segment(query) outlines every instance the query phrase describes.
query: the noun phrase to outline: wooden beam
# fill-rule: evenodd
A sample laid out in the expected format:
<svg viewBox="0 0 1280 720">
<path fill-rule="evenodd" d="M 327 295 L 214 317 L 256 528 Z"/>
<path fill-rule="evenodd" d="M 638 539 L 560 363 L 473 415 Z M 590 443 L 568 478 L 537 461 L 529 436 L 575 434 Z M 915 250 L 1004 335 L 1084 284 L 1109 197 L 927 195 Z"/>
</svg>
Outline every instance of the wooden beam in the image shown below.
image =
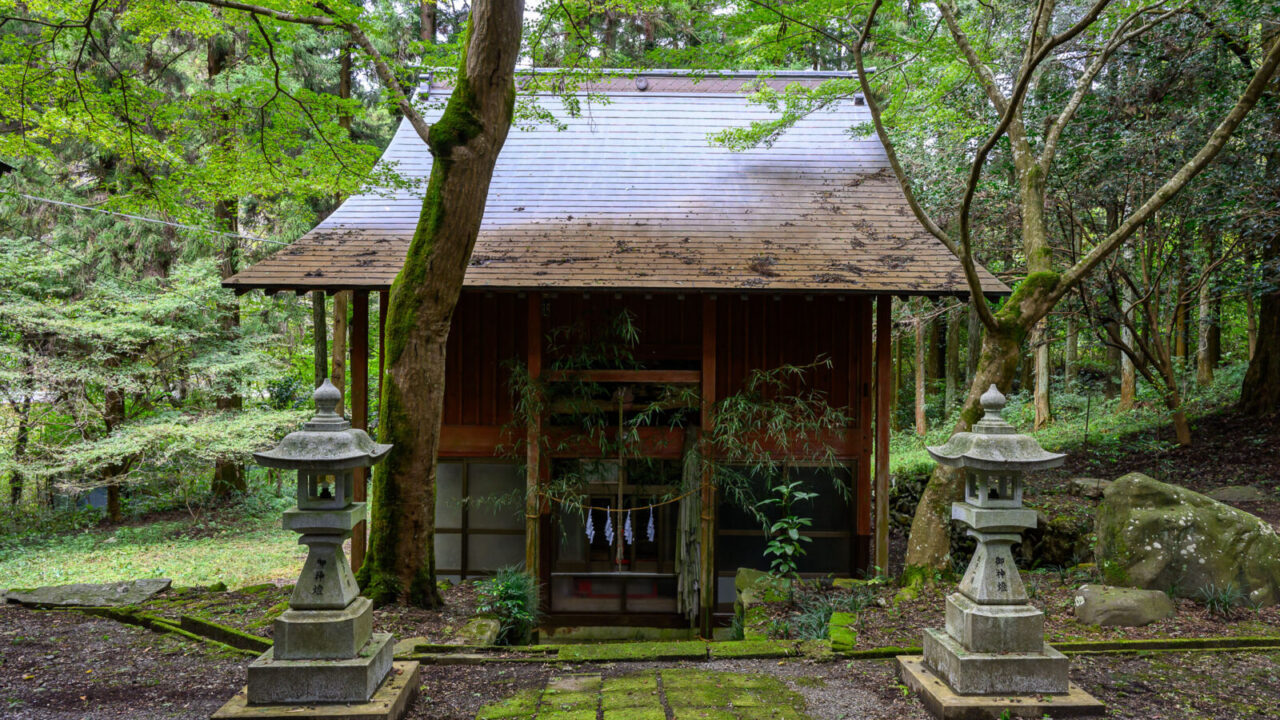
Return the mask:
<svg viewBox="0 0 1280 720">
<path fill-rule="evenodd" d="M 352 319 L 350 325 L 350 356 L 349 370 L 351 389 L 350 407 L 352 427 L 368 430 L 368 368 L 369 362 L 368 291 L 358 290 L 352 292 Z M 367 546 L 367 523 L 362 521 L 353 530 L 350 560 L 353 572 L 358 571 L 363 562 Z M 354 501 L 366 502 L 368 473 L 367 468 L 355 468 Z"/>
<path fill-rule="evenodd" d="M 700 425 L 703 442 L 703 462 L 700 499 L 702 508 L 700 519 L 701 547 L 700 570 L 700 629 L 702 636 L 710 639 L 712 635 L 712 623 L 716 602 L 716 585 L 717 575 L 715 565 L 716 516 L 715 495 L 710 463 L 706 462 L 710 430 L 714 421 L 712 409 L 715 401 L 716 381 L 716 343 L 717 335 L 716 318 L 717 306 L 713 296 L 703 295 L 702 300 L 702 352 L 700 378 L 701 386 L 701 400 Z"/>
<path fill-rule="evenodd" d="M 879 295 L 876 301 L 876 339 L 875 343 L 876 363 L 875 472 L 875 541 L 874 545 L 875 563 L 879 573 L 886 573 L 888 569 L 888 545 L 889 445 L 890 415 L 893 411 L 890 393 L 891 389 L 890 348 L 892 341 L 891 313 L 892 297 L 888 295 Z"/>
<path fill-rule="evenodd" d="M 575 371 L 558 370 L 545 372 L 545 380 L 552 382 L 574 381 L 608 383 L 643 383 L 666 384 L 697 384 L 701 381 L 702 373 L 698 371 L 670 370 L 583 370 Z"/>
<path fill-rule="evenodd" d="M 873 374 L 871 365 L 873 352 L 871 346 L 873 337 L 871 303 L 866 298 L 857 298 L 851 305 L 848 381 L 851 389 L 851 406 L 857 419 L 856 426 L 849 428 L 849 444 L 856 457 L 852 469 L 852 480 L 854 484 L 854 535 L 865 539 L 861 545 L 855 544 L 855 550 L 869 551 L 869 542 L 873 532 L 873 500 L 871 470 L 872 450 L 872 401 L 871 385 Z M 871 561 L 869 554 L 855 555 L 853 565 L 858 568 Z"/>
<path fill-rule="evenodd" d="M 526 436 L 526 482 L 525 569 L 535 578 L 543 579 L 543 569 L 540 562 L 539 534 L 541 509 L 540 496 L 540 484 L 542 465 L 540 442 L 542 417 L 529 418 Z M 539 293 L 529 293 L 527 297 L 526 362 L 529 377 L 535 381 L 542 376 L 542 320 L 541 297 Z"/>
</svg>

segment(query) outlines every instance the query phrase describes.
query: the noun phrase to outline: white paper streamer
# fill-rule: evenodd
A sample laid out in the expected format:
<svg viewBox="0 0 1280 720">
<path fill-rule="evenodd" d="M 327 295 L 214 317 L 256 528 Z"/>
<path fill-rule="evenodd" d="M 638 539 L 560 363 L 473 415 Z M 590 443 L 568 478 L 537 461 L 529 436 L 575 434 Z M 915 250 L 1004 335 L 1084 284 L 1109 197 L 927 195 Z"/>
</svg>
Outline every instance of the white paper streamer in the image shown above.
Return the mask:
<svg viewBox="0 0 1280 720">
<path fill-rule="evenodd" d="M 651 506 L 647 528 L 647 538 L 649 542 L 653 542 L 655 538 L 655 526 L 653 509 Z"/>
<path fill-rule="evenodd" d="M 634 536 L 632 522 L 632 515 L 630 509 L 627 512 L 624 528 L 624 542 L 629 545 L 634 543 Z"/>
<path fill-rule="evenodd" d="M 611 506 L 607 506 L 606 511 L 606 525 L 604 530 L 606 542 L 612 547 L 614 540 L 614 532 L 612 522 Z"/>
<path fill-rule="evenodd" d="M 585 530 L 586 536 L 588 540 L 588 544 L 593 544 L 595 532 L 593 521 L 593 510 L 588 509 L 587 514 L 587 518 Z"/>
</svg>

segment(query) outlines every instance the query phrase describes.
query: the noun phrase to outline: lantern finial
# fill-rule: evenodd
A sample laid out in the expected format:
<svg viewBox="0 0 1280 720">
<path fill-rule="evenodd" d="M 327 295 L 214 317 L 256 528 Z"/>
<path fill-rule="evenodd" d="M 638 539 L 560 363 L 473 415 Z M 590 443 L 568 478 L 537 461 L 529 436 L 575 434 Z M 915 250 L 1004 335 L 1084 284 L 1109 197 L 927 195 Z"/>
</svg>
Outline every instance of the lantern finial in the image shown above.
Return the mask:
<svg viewBox="0 0 1280 720">
<path fill-rule="evenodd" d="M 323 382 L 313 393 L 313 397 L 318 413 L 322 415 L 336 415 L 336 409 L 342 398 L 341 392 L 336 388 L 328 378 L 325 378 Z"/>
<path fill-rule="evenodd" d="M 994 383 L 984 392 L 980 398 L 980 402 L 984 410 L 988 414 L 999 415 L 1000 411 L 1006 406 L 1006 398 L 998 389 Z"/>
</svg>

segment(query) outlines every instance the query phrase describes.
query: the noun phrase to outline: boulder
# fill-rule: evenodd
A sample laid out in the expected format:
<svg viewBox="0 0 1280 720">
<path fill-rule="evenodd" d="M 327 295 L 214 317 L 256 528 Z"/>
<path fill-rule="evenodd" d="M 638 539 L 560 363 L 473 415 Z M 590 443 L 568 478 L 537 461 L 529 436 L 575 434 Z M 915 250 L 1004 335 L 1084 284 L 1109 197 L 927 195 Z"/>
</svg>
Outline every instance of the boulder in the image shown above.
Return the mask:
<svg viewBox="0 0 1280 720">
<path fill-rule="evenodd" d="M 785 602 L 790 598 L 791 582 L 789 578 L 773 576 L 766 572 L 748 568 L 738 568 L 735 577 L 735 589 L 738 601 L 747 604 L 758 602 Z"/>
<path fill-rule="evenodd" d="M 1268 606 L 1280 603 L 1280 538 L 1268 522 L 1193 491 L 1163 483 L 1139 473 L 1132 473 L 1113 482 L 1099 507 L 1096 522 L 1098 564 L 1108 584 L 1169 591 L 1177 589 L 1175 594 L 1194 595 L 1206 589 L 1235 585 L 1253 604 Z"/>
<path fill-rule="evenodd" d="M 1208 492 L 1207 496 L 1215 500 L 1226 503 L 1247 502 L 1254 502 L 1267 500 L 1268 496 L 1255 486 L 1226 486 Z"/>
<path fill-rule="evenodd" d="M 485 616 L 479 616 L 469 619 L 458 634 L 459 644 L 471 646 L 484 646 L 496 644 L 501 630 L 501 623 L 497 618 Z"/>
<path fill-rule="evenodd" d="M 1096 478 L 1074 478 L 1070 480 L 1070 490 L 1075 494 L 1083 497 L 1092 498 L 1100 498 L 1104 496 L 1105 491 L 1112 483 L 1108 480 Z"/>
<path fill-rule="evenodd" d="M 1078 621 L 1086 625 L 1138 627 L 1173 616 L 1176 612 L 1173 603 L 1164 591 L 1113 587 L 1098 585 L 1083 585 L 1075 594 L 1074 611 Z"/>
<path fill-rule="evenodd" d="M 42 587 L 26 590 L 9 590 L 6 595 L 7 601 L 36 606 L 120 607 L 140 604 L 170 587 L 172 581 L 167 578 L 153 578 L 111 583 L 91 584 L 76 584 Z"/>
</svg>

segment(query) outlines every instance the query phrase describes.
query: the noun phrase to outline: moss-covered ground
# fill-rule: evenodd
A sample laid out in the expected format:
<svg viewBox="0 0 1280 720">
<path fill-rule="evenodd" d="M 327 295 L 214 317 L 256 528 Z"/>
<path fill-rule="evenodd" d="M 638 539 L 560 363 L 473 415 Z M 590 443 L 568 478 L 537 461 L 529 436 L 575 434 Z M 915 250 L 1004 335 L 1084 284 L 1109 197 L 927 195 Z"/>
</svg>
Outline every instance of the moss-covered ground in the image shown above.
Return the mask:
<svg viewBox="0 0 1280 720">
<path fill-rule="evenodd" d="M 509 698 L 481 708 L 476 720 L 590 720 L 600 717 L 621 720 L 685 720 L 807 720 L 804 699 L 777 678 L 761 674 L 714 672 L 689 669 L 660 669 L 607 678 L 594 674 L 562 675 L 551 678 L 545 687 L 524 690 Z"/>
</svg>

